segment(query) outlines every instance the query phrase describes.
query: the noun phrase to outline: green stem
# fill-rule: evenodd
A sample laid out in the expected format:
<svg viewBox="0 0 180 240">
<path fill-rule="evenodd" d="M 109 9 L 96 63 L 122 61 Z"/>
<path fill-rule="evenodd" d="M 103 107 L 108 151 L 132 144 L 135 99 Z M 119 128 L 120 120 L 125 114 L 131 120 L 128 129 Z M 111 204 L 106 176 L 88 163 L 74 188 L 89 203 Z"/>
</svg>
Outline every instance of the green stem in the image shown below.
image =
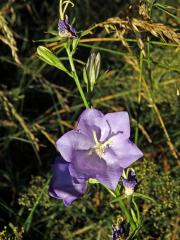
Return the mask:
<svg viewBox="0 0 180 240">
<path fill-rule="evenodd" d="M 124 202 L 120 197 L 119 199 L 119 205 L 122 211 L 126 217 L 128 221 L 130 224 L 131 228 L 133 232 L 136 230 L 136 226 L 127 208 L 124 203 Z M 116 192 L 116 197 L 120 196 L 119 195 L 119 191 L 117 188 L 115 192 Z"/>
<path fill-rule="evenodd" d="M 62 6 L 63 4 L 63 0 L 60 0 L 59 7 L 59 12 L 61 21 L 62 20 L 64 19 Z"/>
<path fill-rule="evenodd" d="M 106 190 L 115 198 L 116 198 L 116 194 L 105 185 L 104 185 L 101 183 L 102 186 L 105 187 Z"/>
<path fill-rule="evenodd" d="M 135 131 L 135 144 L 137 144 L 138 140 L 139 130 L 138 126 L 139 122 L 139 115 L 140 115 L 139 113 L 141 101 L 141 95 L 142 81 L 143 65 L 143 53 L 144 52 L 140 51 L 140 74 L 139 79 L 138 94 L 138 112 L 137 123 Z"/>
<path fill-rule="evenodd" d="M 72 76 L 76 84 L 82 99 L 84 104 L 86 108 L 89 108 L 89 105 L 87 101 L 84 93 L 79 80 L 74 64 L 72 53 L 70 51 L 69 47 L 66 45 L 65 47 L 68 55 L 69 61 L 71 68 L 72 72 Z"/>
</svg>

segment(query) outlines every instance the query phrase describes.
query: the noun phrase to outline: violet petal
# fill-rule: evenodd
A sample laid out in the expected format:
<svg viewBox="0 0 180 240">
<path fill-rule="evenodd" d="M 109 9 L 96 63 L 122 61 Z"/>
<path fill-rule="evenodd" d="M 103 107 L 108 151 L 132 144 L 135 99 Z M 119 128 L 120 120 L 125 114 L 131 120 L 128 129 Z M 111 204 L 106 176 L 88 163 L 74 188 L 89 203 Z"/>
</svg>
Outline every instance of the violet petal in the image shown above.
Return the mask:
<svg viewBox="0 0 180 240">
<path fill-rule="evenodd" d="M 69 163 L 65 161 L 59 156 L 56 159 L 52 169 L 53 171 L 53 177 L 50 186 L 49 191 L 49 195 L 55 198 L 63 200 L 65 205 L 67 206 L 69 205 L 75 200 L 83 195 L 86 189 L 86 183 L 85 179 L 80 179 L 72 178 L 69 172 Z"/>
<path fill-rule="evenodd" d="M 103 175 L 106 170 L 106 165 L 105 161 L 101 159 L 95 154 L 94 153 L 90 154 L 89 151 L 80 151 L 78 150 L 74 152 L 74 157 L 69 169 L 71 175 L 80 178 L 96 178 L 96 175 Z"/>
<path fill-rule="evenodd" d="M 129 116 L 127 112 L 116 112 L 112 113 L 109 113 L 104 116 L 104 117 L 108 122 L 111 128 L 111 132 L 115 134 L 119 132 L 121 132 L 123 137 L 129 138 L 130 136 L 130 125 Z"/>
<path fill-rule="evenodd" d="M 77 149 L 80 150 L 87 150 L 91 148 L 93 144 L 92 139 L 89 138 L 76 130 L 72 130 L 66 133 L 60 138 L 58 140 L 56 143 L 57 150 L 59 151 L 64 159 L 65 160 L 69 162 L 71 162 L 73 158 L 73 151 Z"/>
<path fill-rule="evenodd" d="M 101 141 L 105 140 L 108 135 L 110 130 L 107 122 L 105 118 L 104 119 L 104 114 L 100 111 L 93 108 L 89 109 L 87 109 L 82 112 L 78 121 L 77 128 L 81 132 L 92 138 L 92 134 L 94 130 L 95 131 L 98 138 L 99 139 L 101 139 Z"/>
<path fill-rule="evenodd" d="M 120 176 L 122 175 L 123 169 L 117 165 L 117 157 L 113 163 L 112 159 L 109 159 L 110 164 L 102 158 L 99 158 L 95 153 L 89 154 L 89 152 L 85 151 L 77 151 L 73 153 L 75 157 L 70 165 L 69 170 L 71 175 L 76 177 L 79 178 L 95 178 L 105 185 L 111 189 L 115 190 L 116 187 L 118 183 Z"/>
<path fill-rule="evenodd" d="M 119 160 L 116 162 L 117 166 L 124 168 L 126 168 L 134 162 L 143 156 L 143 154 L 139 148 L 133 143 L 128 139 L 123 139 L 121 135 L 122 134 L 119 134 L 112 137 L 112 142 L 106 152 L 103 158 L 108 162 L 109 161 L 115 161 L 115 159 Z"/>
</svg>

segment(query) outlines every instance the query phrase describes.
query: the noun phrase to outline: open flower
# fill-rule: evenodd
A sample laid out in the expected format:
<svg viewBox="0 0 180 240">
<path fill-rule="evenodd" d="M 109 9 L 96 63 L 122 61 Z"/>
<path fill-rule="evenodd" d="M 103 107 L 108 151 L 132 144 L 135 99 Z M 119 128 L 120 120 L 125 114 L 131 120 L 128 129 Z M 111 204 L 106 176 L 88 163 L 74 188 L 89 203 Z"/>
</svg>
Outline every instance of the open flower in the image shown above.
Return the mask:
<svg viewBox="0 0 180 240">
<path fill-rule="evenodd" d="M 117 185 L 124 168 L 126 168 L 143 155 L 139 148 L 129 140 L 130 134 L 130 130 L 129 117 L 127 112 L 121 112 L 109 113 L 105 115 L 102 112 L 92 108 L 86 110 L 81 114 L 76 128 L 63 135 L 57 142 L 57 148 L 64 160 L 69 163 L 68 170 L 72 178 L 79 179 L 95 178 L 103 184 L 114 190 Z"/>
<path fill-rule="evenodd" d="M 123 176 L 122 178 L 122 182 L 125 189 L 125 195 L 129 196 L 133 194 L 134 190 L 137 185 L 137 181 L 135 171 L 131 170 L 129 170 L 127 174 L 127 176 Z"/>
<path fill-rule="evenodd" d="M 56 159 L 52 169 L 53 171 L 53 178 L 50 185 L 49 191 L 49 195 L 55 198 L 59 199 L 63 199 L 65 205 L 67 206 L 71 204 L 71 202 L 83 195 L 86 189 L 86 183 L 85 179 L 79 179 L 72 177 L 71 176 L 69 172 L 69 164 L 68 162 L 64 161 L 62 157 L 58 156 Z"/>
<path fill-rule="evenodd" d="M 72 38 L 77 37 L 77 31 L 69 24 L 68 20 L 68 16 L 66 14 L 64 18 L 65 19 L 60 19 L 58 23 L 58 30 L 60 37 L 65 38 Z"/>
</svg>

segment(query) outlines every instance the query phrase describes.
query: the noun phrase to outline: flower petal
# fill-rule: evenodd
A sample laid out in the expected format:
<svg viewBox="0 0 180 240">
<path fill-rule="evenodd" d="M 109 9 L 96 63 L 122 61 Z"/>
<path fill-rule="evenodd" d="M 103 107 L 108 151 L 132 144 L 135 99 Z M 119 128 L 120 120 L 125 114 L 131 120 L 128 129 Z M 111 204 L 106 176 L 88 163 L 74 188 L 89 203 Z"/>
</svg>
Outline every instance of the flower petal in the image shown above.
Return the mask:
<svg viewBox="0 0 180 240">
<path fill-rule="evenodd" d="M 129 138 L 130 136 L 130 124 L 129 117 L 128 113 L 124 111 L 125 112 L 119 112 L 109 113 L 104 116 L 104 117 L 108 122 L 111 129 L 111 132 L 115 134 L 119 132 L 122 132 L 123 136 L 126 136 L 124 137 Z"/>
<path fill-rule="evenodd" d="M 96 178 L 104 185 L 110 188 L 110 189 L 115 190 L 116 188 L 123 171 L 123 168 L 116 166 L 118 165 L 113 164 L 112 163 L 109 167 L 107 163 L 106 163 L 107 165 L 106 170 L 103 174 L 99 175 L 96 175 Z"/>
<path fill-rule="evenodd" d="M 87 109 L 82 112 L 78 120 L 78 128 L 80 128 L 81 122 L 82 121 L 86 120 L 88 122 L 93 122 L 94 119 L 98 117 L 103 117 L 104 115 L 102 112 L 96 109 L 92 108 L 88 109 Z"/>
<path fill-rule="evenodd" d="M 53 177 L 50 186 L 49 191 L 49 195 L 55 198 L 59 199 L 63 199 L 64 203 L 66 206 L 70 205 L 73 201 L 83 195 L 86 189 L 86 184 L 85 179 L 78 179 L 72 178 L 69 172 L 69 164 L 60 157 L 57 157 L 54 164 L 53 165 Z"/>
<path fill-rule="evenodd" d="M 88 138 L 83 134 L 79 132 L 76 130 L 72 130 L 66 133 L 60 138 L 58 140 L 56 143 L 57 150 L 59 151 L 64 159 L 65 160 L 69 162 L 71 162 L 73 158 L 73 152 L 75 149 L 84 150 L 90 149 L 93 145 L 92 139 Z"/>
<path fill-rule="evenodd" d="M 117 166 L 124 168 L 126 168 L 134 162 L 143 156 L 143 154 L 139 148 L 133 143 L 128 139 L 123 139 L 121 134 L 119 133 L 111 138 L 112 142 L 109 147 L 105 153 L 106 154 L 102 157 L 106 160 L 107 163 L 112 161 L 114 162 L 116 158 L 119 161 L 116 161 Z"/>
<path fill-rule="evenodd" d="M 122 168 L 117 166 L 116 163 L 118 161 L 117 158 L 116 158 L 114 163 L 110 163 L 108 167 L 107 162 L 102 158 L 99 158 L 96 153 L 89 154 L 89 151 L 75 151 L 73 160 L 70 165 L 69 170 L 71 175 L 78 178 L 78 179 L 82 178 L 95 178 L 101 182 L 101 183 L 114 190 L 116 187 L 118 183 L 119 179 L 122 174 L 123 170 Z"/>
<path fill-rule="evenodd" d="M 86 109 L 80 116 L 79 121 L 78 119 L 77 129 L 84 134 L 85 134 L 91 138 L 92 140 L 93 136 L 92 134 L 95 130 L 98 140 L 104 141 L 108 135 L 110 130 L 106 120 L 104 118 L 104 114 L 100 111 L 92 108 L 90 109 Z"/>
<path fill-rule="evenodd" d="M 72 162 L 71 163 L 69 168 L 70 172 L 71 175 L 80 178 L 96 178 L 97 173 L 98 174 L 102 175 L 106 169 L 106 163 L 97 156 L 97 154 L 93 153 L 90 154 L 90 151 L 84 150 L 85 151 L 80 150 L 82 151 L 76 150 L 78 151 L 74 151 L 74 157 Z"/>
</svg>

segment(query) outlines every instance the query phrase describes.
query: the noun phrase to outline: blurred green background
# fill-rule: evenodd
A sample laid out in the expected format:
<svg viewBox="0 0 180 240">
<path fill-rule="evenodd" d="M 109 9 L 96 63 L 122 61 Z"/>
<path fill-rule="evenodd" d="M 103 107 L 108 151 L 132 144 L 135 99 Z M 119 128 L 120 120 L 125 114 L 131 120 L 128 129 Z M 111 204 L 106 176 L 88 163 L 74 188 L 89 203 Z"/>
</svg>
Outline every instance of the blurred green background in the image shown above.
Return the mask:
<svg viewBox="0 0 180 240">
<path fill-rule="evenodd" d="M 53 50 L 53 46 L 59 46 L 59 41 L 51 44 L 36 41 L 40 39 L 47 39 L 51 37 L 50 31 L 57 31 L 58 15 L 58 1 L 16 0 L 0 1 L 0 62 L 1 66 L 0 85 L 0 240 L 13 239 L 78 240 L 83 239 L 88 240 L 95 239 L 102 240 L 111 239 L 111 225 L 121 213 L 117 204 L 109 204 L 111 197 L 100 185 L 94 185 L 89 187 L 84 197 L 75 202 L 70 207 L 65 208 L 62 202 L 49 198 L 47 180 L 51 171 L 51 165 L 57 153 L 54 144 L 57 139 L 65 132 L 73 128 L 80 112 L 84 109 L 82 102 L 74 82 L 63 73 L 39 60 L 36 53 L 36 48 L 41 44 L 51 48 L 64 63 L 68 67 L 65 51 Z M 79 33 L 94 25 L 105 21 L 109 18 L 116 17 L 126 21 L 125 27 L 113 23 L 112 19 L 107 23 L 94 29 L 91 33 L 83 38 L 89 40 L 80 43 L 75 58 L 82 61 L 76 64 L 80 77 L 82 67 L 86 62 L 91 50 L 100 51 L 102 60 L 101 69 L 101 75 L 96 84 L 93 96 L 93 106 L 105 112 L 127 110 L 131 117 L 132 132 L 131 137 L 134 142 L 137 129 L 138 133 L 137 145 L 143 150 L 145 158 L 134 165 L 140 182 L 138 192 L 148 195 L 157 202 L 139 200 L 143 224 L 140 234 L 140 239 L 179 239 L 179 207 L 180 202 L 178 149 L 180 145 L 179 114 L 179 92 L 178 87 L 180 80 L 179 74 L 180 70 L 179 39 L 178 29 L 180 18 L 179 1 L 155 1 L 151 0 L 141 1 L 110 0 L 102 1 L 79 0 L 74 2 L 76 7 L 68 9 L 68 15 Z M 132 24 L 132 19 L 137 19 L 138 27 Z M 110 40 L 104 41 L 103 38 L 111 38 L 120 40 Z"/>
</svg>

